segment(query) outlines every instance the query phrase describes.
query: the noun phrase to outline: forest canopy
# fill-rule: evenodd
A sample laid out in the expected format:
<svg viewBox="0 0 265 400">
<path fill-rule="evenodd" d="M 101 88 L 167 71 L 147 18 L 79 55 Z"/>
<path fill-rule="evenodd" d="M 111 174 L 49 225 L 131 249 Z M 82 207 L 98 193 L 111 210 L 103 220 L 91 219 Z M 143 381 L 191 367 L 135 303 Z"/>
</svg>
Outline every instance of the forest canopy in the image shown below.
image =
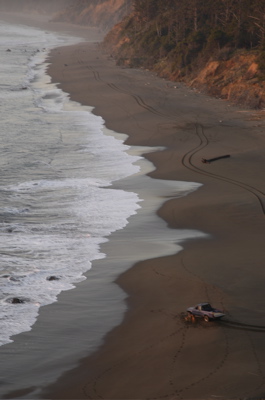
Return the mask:
<svg viewBox="0 0 265 400">
<path fill-rule="evenodd" d="M 244 49 L 257 52 L 260 69 L 265 71 L 265 0 L 138 0 L 133 0 L 133 11 L 122 23 L 119 30 L 119 39 L 121 44 L 117 55 L 121 59 L 130 59 L 134 66 L 152 67 L 162 59 L 172 64 L 172 68 L 185 74 L 189 71 L 202 65 L 213 56 L 224 60 L 229 58 L 237 49 Z M 112 41 L 111 34 L 105 39 Z M 127 37 L 127 41 L 122 39 Z"/>
<path fill-rule="evenodd" d="M 229 43 L 236 47 L 242 47 L 251 48 L 264 44 L 265 30 L 265 0 L 159 0 L 134 0 L 134 7 L 135 13 L 139 22 L 147 24 L 154 22 L 156 25 L 158 35 L 163 36 L 167 35 L 173 43 L 177 43 L 190 38 L 199 43 L 210 41 L 214 42 L 221 47 Z"/>
</svg>

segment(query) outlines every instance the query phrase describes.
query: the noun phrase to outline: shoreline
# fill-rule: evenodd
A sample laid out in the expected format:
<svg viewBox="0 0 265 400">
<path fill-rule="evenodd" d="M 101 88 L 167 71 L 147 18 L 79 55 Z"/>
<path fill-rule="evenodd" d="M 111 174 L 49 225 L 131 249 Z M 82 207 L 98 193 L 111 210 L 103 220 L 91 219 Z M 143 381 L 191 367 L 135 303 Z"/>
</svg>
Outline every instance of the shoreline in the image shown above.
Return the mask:
<svg viewBox="0 0 265 400">
<path fill-rule="evenodd" d="M 177 84 L 178 90 L 174 90 L 174 84 L 160 79 L 146 71 L 121 69 L 94 44 L 54 50 L 51 55 L 51 65 L 48 72 L 64 91 L 68 92 L 73 100 L 95 106 L 94 113 L 103 117 L 108 128 L 128 134 L 127 145 L 162 146 L 166 149 L 145 155 L 157 168 L 148 175 L 155 178 L 203 182 L 203 187 L 186 197 L 165 202 L 158 212 L 171 228 L 198 229 L 211 235 L 209 239 L 184 242 L 184 249 L 176 255 L 141 261 L 120 276 L 116 282 L 128 295 L 128 309 L 122 324 L 107 334 L 103 346 L 94 354 L 82 360 L 77 368 L 67 373 L 44 393 L 45 398 L 113 398 L 163 398 L 168 397 L 205 399 L 213 395 L 225 398 L 239 398 L 243 396 L 263 393 L 264 386 L 260 355 L 265 349 L 261 338 L 262 332 L 251 332 L 251 325 L 264 326 L 265 320 L 260 312 L 249 312 L 249 308 L 256 309 L 263 304 L 261 282 L 263 274 L 257 266 L 264 259 L 262 240 L 264 229 L 264 214 L 251 188 L 262 189 L 262 179 L 258 172 L 264 139 L 258 126 L 257 133 L 245 134 L 255 123 L 248 121 L 250 113 L 243 119 L 239 109 L 224 102 L 209 98 Z M 204 300 L 226 309 L 230 322 L 247 324 L 251 338 L 246 339 L 244 330 L 238 335 L 239 324 L 235 329 L 228 329 L 226 324 L 205 326 L 192 329 L 185 325 L 179 316 L 188 306 Z M 201 162 L 201 157 L 210 158 L 212 154 L 221 154 L 232 153 L 231 159 L 204 166 Z M 59 78 L 62 72 L 62 59 L 68 65 L 64 81 Z M 249 361 L 250 355 L 256 355 L 260 352 L 250 367 Z M 249 370 L 255 372 L 260 367 L 260 374 L 250 375 Z M 239 285 L 237 277 L 241 274 L 245 275 Z M 78 64 L 72 56 L 78 52 Z M 255 279 L 251 279 L 254 264 Z M 175 110 L 176 101 L 180 109 Z M 253 299 L 254 291 L 258 295 Z"/>
<path fill-rule="evenodd" d="M 55 399 L 108 398 L 159 398 L 206 399 L 216 395 L 226 399 L 258 397 L 265 393 L 265 367 L 262 362 L 265 352 L 263 337 L 265 326 L 263 291 L 264 274 L 260 266 L 264 264 L 263 239 L 265 231 L 264 212 L 260 204 L 264 202 L 262 167 L 264 159 L 264 122 L 255 122 L 254 112 L 240 113 L 240 109 L 198 93 L 179 84 L 160 79 L 146 71 L 121 69 L 94 44 L 82 43 L 77 45 L 54 49 L 51 53 L 48 71 L 52 78 L 75 101 L 95 108 L 93 112 L 103 117 L 109 129 L 129 135 L 127 144 L 153 147 L 162 146 L 166 149 L 145 155 L 157 168 L 149 174 L 153 178 L 203 183 L 202 187 L 185 197 L 166 201 L 157 213 L 171 228 L 194 229 L 208 233 L 210 238 L 185 241 L 183 250 L 175 255 L 142 261 L 121 275 L 116 281 L 129 296 L 127 300 L 129 308 L 122 323 L 108 334 L 98 352 L 81 360 L 79 366 L 63 375 L 55 384 L 45 389 L 43 398 Z M 228 324 L 186 325 L 179 316 L 189 306 L 205 300 L 210 301 L 216 306 L 224 306 L 234 327 Z M 231 159 L 204 165 L 200 159 L 230 153 Z M 235 323 L 243 323 L 246 327 L 242 328 Z"/>
<path fill-rule="evenodd" d="M 58 301 L 47 307 L 41 308 L 37 321 L 29 332 L 25 332 L 14 338 L 14 342 L 0 349 L 2 362 L 5 367 L 2 372 L 3 379 L 0 392 L 0 398 L 11 398 L 26 395 L 26 399 L 38 397 L 38 388 L 43 387 L 42 382 L 54 382 L 64 371 L 74 367 L 83 354 L 89 354 L 100 346 L 106 333 L 120 323 L 126 310 L 125 298 L 126 294 L 113 282 L 119 274 L 128 269 L 137 261 L 148 257 L 150 253 L 155 257 L 175 253 L 180 246 L 175 244 L 199 233 L 191 231 L 179 232 L 175 233 L 167 229 L 165 222 L 155 215 L 156 209 L 160 207 L 165 196 L 174 197 L 176 192 L 190 190 L 189 185 L 180 183 L 161 181 L 150 178 L 145 175 L 154 169 L 153 165 L 143 158 L 139 161 L 142 170 L 134 176 L 113 183 L 113 188 L 129 191 L 137 192 L 141 199 L 148 195 L 147 207 L 143 202 L 140 212 L 130 218 L 130 227 L 126 226 L 122 231 L 112 234 L 104 248 L 108 255 L 108 259 L 93 262 L 94 268 L 87 273 L 87 280 L 78 285 L 75 290 L 60 294 Z M 129 149 L 129 153 L 138 156 L 145 152 L 154 151 L 154 148 L 149 149 L 145 147 L 134 146 Z M 67 337 L 71 331 L 78 344 L 66 350 Z M 113 135 L 120 140 L 124 140 L 129 136 L 109 131 L 106 127 L 106 135 Z M 35 372 L 34 367 L 40 360 L 47 365 L 47 371 L 41 367 Z M 23 348 L 25 343 L 30 343 L 30 351 L 26 352 Z M 85 331 L 96 332 L 96 339 L 89 333 L 86 339 Z M 102 309 L 102 304 L 110 299 L 110 304 Z M 95 310 L 100 316 L 99 321 L 95 321 Z M 31 376 L 36 388 L 31 387 Z M 163 236 L 164 241 L 159 240 L 159 235 Z M 74 325 L 80 327 L 74 329 L 70 326 Z M 137 249 L 137 253 L 133 252 L 132 247 Z M 149 228 L 144 227 L 147 220 Z M 64 355 L 59 354 L 64 348 Z M 148 232 L 152 225 L 152 233 Z M 89 35 L 92 30 L 87 29 Z M 45 62 L 45 69 L 49 66 Z M 15 353 L 16 357 L 9 356 Z M 122 253 L 120 247 L 122 243 Z"/>
<path fill-rule="evenodd" d="M 176 255 L 147 260 L 138 263 L 119 277 L 116 281 L 128 295 L 128 310 L 121 325 L 112 330 L 105 339 L 104 345 L 93 355 L 82 360 L 76 369 L 65 374 L 57 383 L 44 393 L 46 398 L 162 398 L 176 396 L 180 398 L 206 398 L 213 394 L 224 398 L 241 397 L 252 386 L 251 395 L 262 390 L 248 373 L 249 353 L 253 354 L 252 344 L 242 338 L 240 348 L 237 343 L 239 332 L 213 325 L 206 329 L 188 329 L 178 316 L 191 304 L 205 300 L 227 309 L 231 320 L 249 324 L 262 324 L 259 313 L 249 315 L 248 306 L 255 307 L 255 302 L 245 295 L 247 283 L 237 289 L 235 297 L 232 288 L 227 288 L 231 278 L 237 281 L 238 264 L 248 258 L 251 270 L 256 255 L 258 263 L 263 256 L 261 239 L 264 228 L 263 214 L 258 203 L 249 201 L 250 192 L 246 191 L 245 202 L 238 207 L 238 201 L 242 202 L 242 188 L 231 181 L 244 182 L 244 162 L 250 167 L 254 157 L 247 158 L 250 146 L 257 150 L 256 137 L 243 137 L 247 143 L 240 143 L 249 121 L 234 121 L 239 110 L 226 103 L 198 94 L 177 83 L 178 89 L 174 90 L 175 85 L 155 77 L 146 71 L 121 69 L 95 46 L 79 45 L 79 63 L 73 62 L 67 78 L 63 82 L 59 78 L 61 60 L 71 63 L 74 47 L 52 52 L 49 73 L 74 100 L 95 106 L 94 112 L 104 118 L 108 127 L 118 132 L 129 134 L 126 144 L 133 145 L 164 146 L 165 150 L 147 154 L 146 158 L 152 161 L 157 169 L 150 174 L 153 178 L 192 181 L 198 180 L 205 185 L 185 198 L 168 200 L 157 213 L 172 227 L 198 229 L 211 235 L 210 240 L 198 240 L 184 243 L 184 249 Z M 213 151 L 221 153 L 232 153 L 232 159 L 218 162 L 209 166 L 201 164 L 201 157 L 209 158 Z M 251 213 L 252 218 L 248 218 L 247 225 L 258 233 L 250 244 L 248 235 L 241 234 L 245 225 L 244 214 Z M 250 182 L 246 179 L 245 185 L 263 186 L 257 174 Z M 242 353 L 236 375 L 234 358 L 240 349 Z M 231 162 L 238 163 L 235 175 L 231 178 Z M 223 387 L 223 381 L 230 382 L 237 380 L 237 385 Z M 251 259 L 245 250 L 248 243 L 252 249 Z M 259 287 L 259 283 L 254 281 L 252 290 Z M 197 151 L 199 140 L 200 146 L 205 152 Z M 223 250 L 230 246 L 227 255 Z M 175 111 L 176 101 L 180 109 Z M 82 79 L 73 79 L 78 74 Z M 201 351 L 207 345 L 207 352 Z"/>
</svg>

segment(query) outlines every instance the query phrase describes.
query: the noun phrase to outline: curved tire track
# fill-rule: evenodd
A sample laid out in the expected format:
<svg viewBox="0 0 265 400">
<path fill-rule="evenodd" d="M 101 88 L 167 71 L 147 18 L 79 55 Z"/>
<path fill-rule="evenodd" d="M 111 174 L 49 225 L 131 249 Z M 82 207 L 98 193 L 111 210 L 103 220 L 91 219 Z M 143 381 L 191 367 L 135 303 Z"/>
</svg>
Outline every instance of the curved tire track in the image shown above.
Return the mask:
<svg viewBox="0 0 265 400">
<path fill-rule="evenodd" d="M 231 320 L 227 320 L 223 319 L 220 321 L 220 325 L 224 326 L 225 328 L 236 329 L 254 332 L 265 333 L 265 326 L 263 325 L 258 325 L 243 323 Z"/>
<path fill-rule="evenodd" d="M 208 172 L 200 168 L 193 163 L 193 159 L 194 155 L 206 147 L 209 143 L 207 136 L 206 136 L 202 125 L 196 124 L 195 126 L 197 135 L 200 141 L 198 145 L 183 156 L 182 161 L 183 166 L 197 173 L 229 183 L 241 188 L 247 191 L 257 199 L 260 205 L 263 215 L 265 215 L 265 208 L 263 200 L 265 193 L 258 189 L 252 186 L 239 181 L 234 180 L 234 179 Z M 166 118 L 175 118 L 171 115 L 167 115 L 158 111 L 154 108 L 146 104 L 140 96 L 134 94 L 111 83 L 106 82 L 102 80 L 98 72 L 91 67 L 86 67 L 90 69 L 94 76 L 94 79 L 103 83 L 110 87 L 112 89 L 120 93 L 126 94 L 132 97 L 138 105 L 153 114 Z M 188 386 L 180 390 L 176 390 L 169 394 L 156 398 L 159 399 L 166 398 L 177 395 L 180 399 L 183 391 L 187 390 L 191 387 L 200 383 L 204 380 L 211 377 L 213 375 L 224 365 L 229 353 L 228 341 L 226 336 L 226 350 L 223 358 L 214 370 L 204 377 L 199 380 L 192 383 Z M 261 325 L 255 325 L 226 320 L 222 320 L 221 324 L 225 327 L 232 329 L 237 329 L 255 332 L 265 332 L 265 326 Z M 94 382 L 94 393 L 100 398 L 102 398 L 97 391 L 97 384 L 101 377 L 105 375 L 115 367 L 108 368 L 97 377 Z M 186 334 L 188 332 L 183 332 L 183 337 L 181 345 L 175 354 L 172 362 L 175 363 L 181 351 L 184 346 Z M 142 350 L 141 353 L 151 348 L 153 346 L 149 346 L 148 348 Z M 169 383 L 173 385 L 172 378 Z"/>
<path fill-rule="evenodd" d="M 254 390 L 253 389 L 248 391 L 249 392 L 244 393 L 244 397 L 246 398 L 252 395 L 253 393 L 253 391 L 260 391 L 265 384 L 265 376 L 262 368 L 262 364 L 258 356 L 258 353 L 255 347 L 252 339 L 249 334 L 248 332 L 247 334 L 248 340 L 249 340 L 253 355 L 256 362 L 257 368 L 257 374 L 256 374 L 260 379 L 261 380 L 260 384 L 256 386 Z"/>
<path fill-rule="evenodd" d="M 89 382 L 83 386 L 83 392 L 87 399 L 103 399 L 107 397 L 101 396 L 99 387 L 100 381 L 103 378 L 109 373 L 118 368 L 128 361 L 131 360 L 131 356 L 128 358 L 118 362 L 116 364 L 109 367 L 105 369 Z M 181 326 L 180 328 L 163 338 L 162 338 L 157 342 L 149 345 L 144 348 L 137 353 L 134 357 L 138 357 L 153 348 L 177 335 L 179 332 L 184 331 L 183 336 L 188 329 L 189 328 Z M 180 346 L 181 349 L 183 346 L 183 339 Z M 91 386 L 91 389 L 89 391 L 88 386 Z"/>
<path fill-rule="evenodd" d="M 214 375 L 219 372 L 220 369 L 224 367 L 224 366 L 227 361 L 229 354 L 229 347 L 228 338 L 225 333 L 225 347 L 223 355 L 221 359 L 217 364 L 215 368 L 214 368 L 203 377 L 192 382 L 188 385 L 184 387 L 173 390 L 172 391 L 161 396 L 154 397 L 150 397 L 149 400 L 153 400 L 176 399 L 176 398 L 183 399 L 184 392 L 188 390 L 210 378 Z M 170 376 L 169 385 L 174 386 L 173 372 L 178 358 L 181 352 L 185 345 L 186 339 L 187 331 L 184 331 L 183 334 L 182 341 L 180 346 L 176 352 L 173 358 L 173 362 L 172 371 L 170 372 Z"/>
<path fill-rule="evenodd" d="M 206 147 L 210 143 L 206 135 L 205 135 L 203 126 L 199 124 L 195 124 L 196 134 L 200 141 L 198 145 L 194 148 L 185 154 L 182 159 L 182 165 L 188 169 L 194 172 L 223 181 L 244 189 L 256 197 L 260 205 L 260 206 L 265 217 L 265 206 L 263 200 L 265 193 L 258 189 L 252 186 L 239 181 L 234 180 L 234 179 L 208 172 L 197 166 L 193 163 L 193 156 L 200 151 Z M 138 95 L 134 94 L 127 90 L 120 88 L 116 85 L 112 83 L 108 83 L 101 78 L 99 72 L 95 70 L 90 66 L 88 67 L 94 75 L 94 79 L 105 84 L 114 90 L 120 93 L 126 94 L 133 98 L 139 106 L 139 107 L 143 108 L 151 113 L 164 118 L 168 118 L 175 119 L 175 117 L 161 112 L 150 106 Z"/>
<path fill-rule="evenodd" d="M 159 111 L 145 103 L 141 96 L 134 94 L 131 92 L 127 90 L 120 88 L 116 85 L 112 83 L 109 83 L 103 80 L 100 76 L 99 72 L 95 70 L 90 66 L 86 68 L 90 69 L 94 76 L 95 80 L 96 80 L 105 84 L 111 88 L 112 89 L 120 93 L 126 94 L 133 98 L 140 107 L 143 108 L 153 114 L 166 118 L 172 118 L 172 116 L 170 116 Z"/>
<path fill-rule="evenodd" d="M 235 186 L 242 188 L 250 193 L 255 196 L 261 206 L 262 212 L 265 217 L 265 206 L 263 200 L 265 196 L 265 193 L 258 189 L 248 184 L 220 175 L 205 171 L 204 169 L 200 168 L 193 163 L 193 156 L 207 146 L 209 142 L 206 136 L 202 125 L 196 124 L 195 126 L 196 132 L 197 137 L 198 136 L 199 140 L 199 144 L 194 148 L 185 154 L 182 159 L 182 165 L 188 169 L 199 174 L 214 178 L 234 185 Z"/>
<path fill-rule="evenodd" d="M 178 391 L 177 393 L 180 397 L 186 391 L 198 385 L 206 380 L 211 378 L 214 375 L 220 371 L 220 369 L 224 367 L 225 363 L 226 363 L 230 352 L 229 351 L 229 347 L 228 338 L 226 334 L 225 337 L 225 347 L 222 359 L 217 363 L 216 367 L 211 370 L 208 374 L 197 380 L 191 383 Z"/>
</svg>

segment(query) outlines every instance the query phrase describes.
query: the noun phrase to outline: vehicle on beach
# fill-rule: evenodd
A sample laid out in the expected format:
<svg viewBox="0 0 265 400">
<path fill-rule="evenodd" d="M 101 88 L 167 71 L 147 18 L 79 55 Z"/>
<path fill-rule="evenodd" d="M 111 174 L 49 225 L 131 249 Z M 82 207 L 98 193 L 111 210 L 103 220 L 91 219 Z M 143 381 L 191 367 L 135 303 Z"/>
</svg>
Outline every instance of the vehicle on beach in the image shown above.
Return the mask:
<svg viewBox="0 0 265 400">
<path fill-rule="evenodd" d="M 221 311 L 217 309 L 212 307 L 210 304 L 205 302 L 206 303 L 200 303 L 195 306 L 191 307 L 190 306 L 187 310 L 188 315 L 188 319 L 194 320 L 195 317 L 202 317 L 205 322 L 209 322 L 210 320 L 214 320 L 219 319 L 225 316 L 225 314 Z"/>
</svg>

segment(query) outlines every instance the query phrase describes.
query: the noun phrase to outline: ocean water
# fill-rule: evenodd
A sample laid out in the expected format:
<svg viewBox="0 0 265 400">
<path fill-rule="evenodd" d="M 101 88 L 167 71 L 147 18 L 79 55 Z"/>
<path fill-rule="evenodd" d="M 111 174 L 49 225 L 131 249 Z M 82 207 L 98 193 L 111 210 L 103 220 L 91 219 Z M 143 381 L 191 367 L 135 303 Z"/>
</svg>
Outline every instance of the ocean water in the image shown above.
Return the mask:
<svg viewBox="0 0 265 400">
<path fill-rule="evenodd" d="M 40 307 L 53 303 L 60 292 L 71 289 L 79 282 L 85 279 L 83 274 L 90 269 L 92 260 L 104 257 L 99 247 L 111 233 L 126 226 L 129 215 L 133 215 L 139 207 L 139 198 L 136 193 L 111 189 L 111 182 L 136 173 L 140 168 L 134 164 L 140 157 L 129 155 L 123 141 L 103 133 L 104 121 L 99 117 L 92 114 L 90 109 L 70 101 L 67 95 L 50 83 L 50 79 L 45 73 L 45 58 L 49 49 L 55 46 L 71 43 L 78 40 L 34 29 L 0 23 L 0 52 L 1 56 L 0 73 L 0 153 L 0 194 L 0 319 L 1 323 L 0 346 L 10 342 L 13 335 L 30 330 L 38 315 Z"/>
<path fill-rule="evenodd" d="M 101 344 L 106 333 L 121 322 L 127 306 L 125 302 L 126 295 L 114 282 L 118 275 L 140 260 L 177 253 L 186 239 L 205 236 L 202 232 L 171 229 L 154 213 L 164 201 L 171 197 L 185 196 L 201 187 L 198 183 L 155 180 L 145 175 L 154 168 L 141 154 L 155 149 L 125 146 L 125 134 L 110 131 L 106 128 L 104 120 L 92 113 L 92 108 L 70 101 L 69 96 L 56 87 L 46 73 L 47 65 L 45 61 L 51 48 L 78 42 L 82 39 L 42 31 L 34 28 L 10 25 L 0 21 L 0 153 L 0 327 L 0 354 L 1 358 L 0 379 L 0 398 L 42 398 L 41 391 L 67 370 L 74 367 L 82 357 L 91 353 Z"/>
</svg>

